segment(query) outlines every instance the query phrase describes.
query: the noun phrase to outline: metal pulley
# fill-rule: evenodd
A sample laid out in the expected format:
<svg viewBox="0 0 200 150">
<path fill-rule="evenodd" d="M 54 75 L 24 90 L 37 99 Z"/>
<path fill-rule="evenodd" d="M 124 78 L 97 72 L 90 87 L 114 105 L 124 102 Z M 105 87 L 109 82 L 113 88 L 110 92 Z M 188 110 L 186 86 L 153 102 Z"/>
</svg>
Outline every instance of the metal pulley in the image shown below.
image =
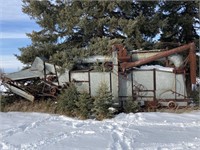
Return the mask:
<svg viewBox="0 0 200 150">
<path fill-rule="evenodd" d="M 55 95 L 57 90 L 56 91 L 56 87 L 51 87 L 50 92 L 51 95 Z"/>
<path fill-rule="evenodd" d="M 177 107 L 177 103 L 173 101 L 169 101 L 167 105 L 169 109 L 173 109 Z"/>
</svg>

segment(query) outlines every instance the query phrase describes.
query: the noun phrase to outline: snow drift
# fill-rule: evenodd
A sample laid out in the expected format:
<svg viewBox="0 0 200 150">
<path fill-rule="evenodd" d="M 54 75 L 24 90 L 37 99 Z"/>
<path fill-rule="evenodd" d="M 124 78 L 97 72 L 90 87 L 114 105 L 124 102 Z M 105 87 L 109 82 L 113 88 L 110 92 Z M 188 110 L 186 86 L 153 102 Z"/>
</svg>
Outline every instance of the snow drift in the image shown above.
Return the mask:
<svg viewBox="0 0 200 150">
<path fill-rule="evenodd" d="M 56 115 L 33 113 L 28 113 L 11 112 L 7 113 L 0 113 L 0 119 L 1 123 L 0 130 L 0 135 L 1 139 L 0 144 L 0 149 L 5 150 L 7 149 L 12 150 L 88 150 L 131 150 L 182 150 L 200 149 L 200 112 L 195 112 L 182 114 L 162 113 L 147 113 L 125 114 L 119 114 L 113 119 L 101 121 L 89 120 L 84 121 Z"/>
</svg>

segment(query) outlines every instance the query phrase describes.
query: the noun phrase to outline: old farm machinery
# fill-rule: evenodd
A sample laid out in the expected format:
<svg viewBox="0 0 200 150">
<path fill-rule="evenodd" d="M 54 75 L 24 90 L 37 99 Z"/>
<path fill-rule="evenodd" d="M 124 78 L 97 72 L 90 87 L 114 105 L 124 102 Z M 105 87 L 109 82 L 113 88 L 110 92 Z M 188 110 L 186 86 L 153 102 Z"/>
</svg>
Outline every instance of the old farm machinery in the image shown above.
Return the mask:
<svg viewBox="0 0 200 150">
<path fill-rule="evenodd" d="M 58 72 L 59 66 L 48 63 L 38 57 L 35 60 L 30 68 L 22 71 L 6 74 L 2 78 L 2 82 L 11 92 L 31 101 L 41 96 L 46 96 L 56 98 L 57 94 L 69 83 L 73 81 L 79 91 L 87 91 L 91 96 L 95 96 L 101 82 L 105 82 L 109 88 L 115 102 L 121 105 L 131 96 L 132 98 L 142 105 L 146 105 L 154 107 L 165 106 L 172 108 L 178 106 L 188 106 L 190 99 L 188 95 L 188 89 L 194 90 L 196 83 L 196 63 L 195 46 L 193 42 L 170 50 L 160 51 L 133 51 L 128 55 L 127 51 L 124 46 L 118 44 L 112 45 L 112 56 L 92 56 L 87 58 L 81 59 L 77 61 L 77 66 L 83 66 L 74 70 L 67 70 L 63 73 Z M 110 68 L 106 71 L 98 71 L 84 66 L 89 66 L 87 64 L 92 64 L 98 62 L 102 63 L 105 67 Z M 148 64 L 153 63 L 163 64 L 163 67 L 157 65 L 152 67 L 143 67 Z M 178 59 L 183 57 L 182 54 L 184 54 L 184 59 Z M 187 64 L 189 64 L 189 69 L 186 68 Z M 186 82 L 186 80 L 190 79 L 191 82 Z M 189 78 L 188 76 L 188 71 L 189 70 Z"/>
</svg>

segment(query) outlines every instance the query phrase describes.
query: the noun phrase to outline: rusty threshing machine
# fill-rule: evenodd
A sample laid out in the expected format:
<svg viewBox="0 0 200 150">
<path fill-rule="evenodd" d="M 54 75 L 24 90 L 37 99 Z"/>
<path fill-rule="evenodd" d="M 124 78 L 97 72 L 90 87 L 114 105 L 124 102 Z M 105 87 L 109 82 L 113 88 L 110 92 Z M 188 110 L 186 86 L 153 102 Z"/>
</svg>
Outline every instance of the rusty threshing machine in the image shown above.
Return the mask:
<svg viewBox="0 0 200 150">
<path fill-rule="evenodd" d="M 80 69 L 72 70 L 66 70 L 62 73 L 59 72 L 59 66 L 49 63 L 38 57 L 36 57 L 30 68 L 21 71 L 3 75 L 2 80 L 2 84 L 7 87 L 9 91 L 22 97 L 28 100 L 33 101 L 39 97 L 44 96 L 56 98 L 59 93 L 64 87 L 71 82 L 73 82 L 79 91 L 87 91 L 91 96 L 95 96 L 99 87 L 99 84 L 103 82 L 106 83 L 116 103 L 122 106 L 129 96 L 142 105 L 148 105 L 153 107 L 164 106 L 171 108 L 178 106 L 187 106 L 191 100 L 188 95 L 188 91 L 194 90 L 196 85 L 196 63 L 195 44 L 191 43 L 173 49 L 161 51 L 133 51 L 128 55 L 126 48 L 122 45 L 116 44 L 112 46 L 112 56 L 101 56 L 99 55 L 77 60 L 77 66 L 88 66 L 84 64 L 90 64 L 98 62 L 104 64 L 104 66 L 109 68 L 108 71 L 99 71 L 86 67 L 80 67 Z M 151 64 L 162 64 L 163 67 L 156 65 L 152 67 L 147 67 Z"/>
</svg>

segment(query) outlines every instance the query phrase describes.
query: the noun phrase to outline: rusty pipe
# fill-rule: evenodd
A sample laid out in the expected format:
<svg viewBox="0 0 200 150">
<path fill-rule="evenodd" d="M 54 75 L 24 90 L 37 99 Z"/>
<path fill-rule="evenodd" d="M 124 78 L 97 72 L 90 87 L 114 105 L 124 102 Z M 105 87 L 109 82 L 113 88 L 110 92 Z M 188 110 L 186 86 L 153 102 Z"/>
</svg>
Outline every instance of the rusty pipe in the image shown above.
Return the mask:
<svg viewBox="0 0 200 150">
<path fill-rule="evenodd" d="M 190 43 L 186 45 L 181 46 L 177 48 L 172 49 L 167 51 L 161 52 L 148 58 L 146 58 L 133 62 L 125 62 L 120 64 L 121 68 L 122 68 L 123 72 L 127 69 L 138 66 L 160 59 L 160 58 L 167 57 L 176 53 L 180 53 L 187 50 L 189 51 L 190 72 L 191 84 L 196 84 L 196 59 L 195 50 L 195 46 L 194 42 L 192 43 Z"/>
<path fill-rule="evenodd" d="M 122 70 L 128 69 L 134 67 L 139 66 L 144 64 L 149 63 L 153 61 L 157 60 L 161 58 L 169 56 L 173 54 L 182 52 L 187 50 L 190 49 L 191 45 L 193 45 L 193 43 L 188 44 L 183 46 L 181 46 L 177 48 L 172 49 L 167 51 L 161 52 L 148 58 L 146 58 L 133 62 L 130 63 L 126 62 L 122 63 L 121 66 Z"/>
<path fill-rule="evenodd" d="M 194 90 L 193 84 L 194 86 L 196 83 L 196 66 L 197 68 L 196 61 L 196 48 L 194 43 L 191 43 L 190 45 L 189 56 L 190 70 L 190 77 L 192 86 L 192 90 Z"/>
</svg>

